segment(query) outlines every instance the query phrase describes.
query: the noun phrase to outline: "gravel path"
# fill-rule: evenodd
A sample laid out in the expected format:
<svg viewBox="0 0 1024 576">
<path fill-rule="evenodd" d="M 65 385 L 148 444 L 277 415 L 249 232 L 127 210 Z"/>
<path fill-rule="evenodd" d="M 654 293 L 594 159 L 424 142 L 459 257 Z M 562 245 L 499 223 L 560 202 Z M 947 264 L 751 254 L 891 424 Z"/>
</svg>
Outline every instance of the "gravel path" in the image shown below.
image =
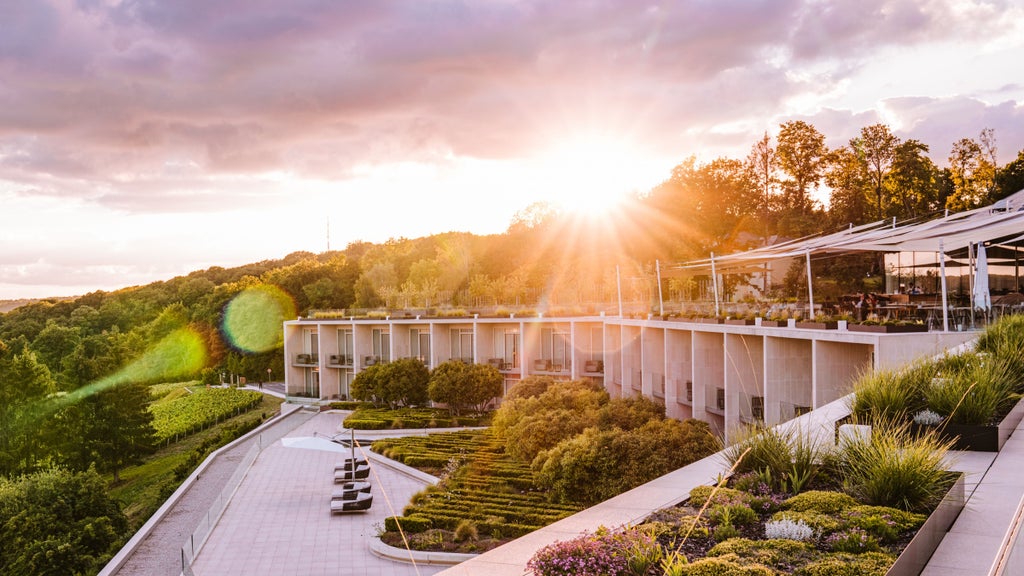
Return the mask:
<svg viewBox="0 0 1024 576">
<path fill-rule="evenodd" d="M 153 528 L 144 540 L 136 546 L 127 560 L 117 569 L 100 574 L 123 576 L 180 576 L 182 569 L 182 547 L 196 528 L 202 523 L 254 443 L 261 441 L 263 446 L 268 446 L 311 418 L 315 412 L 298 412 L 276 419 L 261 432 L 224 449 L 210 461 L 194 482 L 177 500 L 169 511 Z"/>
</svg>

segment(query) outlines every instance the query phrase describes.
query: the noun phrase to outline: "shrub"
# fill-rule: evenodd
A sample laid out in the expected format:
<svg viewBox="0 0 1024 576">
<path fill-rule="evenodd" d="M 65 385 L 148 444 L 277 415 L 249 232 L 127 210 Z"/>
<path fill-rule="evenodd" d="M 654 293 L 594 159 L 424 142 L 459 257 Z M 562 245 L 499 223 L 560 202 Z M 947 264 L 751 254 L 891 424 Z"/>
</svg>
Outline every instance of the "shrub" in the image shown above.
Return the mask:
<svg viewBox="0 0 1024 576">
<path fill-rule="evenodd" d="M 692 562 L 681 572 L 687 576 L 774 576 L 775 572 L 769 567 L 758 565 L 745 565 L 734 555 L 725 555 L 720 557 L 706 558 Z"/>
<path fill-rule="evenodd" d="M 768 484 L 771 488 L 786 491 L 798 492 L 817 475 L 822 452 L 820 444 L 810 436 L 797 429 L 783 429 L 779 427 L 752 426 L 742 429 L 739 433 L 740 440 L 724 450 L 725 458 L 737 473 L 757 473 L 760 481 Z"/>
<path fill-rule="evenodd" d="M 913 420 L 917 425 L 932 426 L 942 423 L 943 418 L 941 415 L 928 409 L 926 409 L 914 414 Z"/>
<path fill-rule="evenodd" d="M 857 505 L 857 501 L 849 495 L 841 492 L 821 491 L 808 491 L 785 500 L 782 504 L 783 509 L 800 512 L 807 511 L 813 511 L 828 514 L 833 514 Z"/>
<path fill-rule="evenodd" d="M 862 529 L 883 542 L 893 542 L 902 534 L 919 527 L 926 521 L 927 516 L 923 514 L 916 514 L 889 507 L 862 505 L 846 510 L 842 516 L 842 520 L 845 525 Z"/>
<path fill-rule="evenodd" d="M 626 560 L 620 549 L 618 540 L 610 535 L 584 535 L 577 538 L 548 545 L 535 553 L 527 563 L 527 569 L 537 576 L 602 576 L 612 574 L 623 574 L 626 568 Z"/>
<path fill-rule="evenodd" d="M 819 560 L 807 564 L 793 572 L 794 576 L 884 576 L 895 561 L 895 557 L 881 552 L 868 552 L 863 554 L 838 553 L 830 554 Z"/>
<path fill-rule="evenodd" d="M 816 549 L 812 543 L 798 541 L 791 539 L 763 540 L 753 540 L 746 538 L 734 538 L 715 545 L 712 549 L 707 552 L 707 557 L 718 557 L 733 554 L 742 559 L 743 563 L 764 565 L 779 569 L 784 569 L 793 565 L 805 562 L 815 555 Z"/>
<path fill-rule="evenodd" d="M 400 517 L 390 516 L 385 518 L 384 525 L 386 531 L 395 532 L 399 532 L 399 524 L 403 532 L 410 533 L 417 533 L 426 531 L 432 527 L 432 522 L 430 518 L 419 515 L 411 515 L 409 516 Z"/>
<path fill-rule="evenodd" d="M 944 460 L 952 441 L 943 442 L 931 434 L 915 437 L 909 433 L 906 425 L 876 425 L 870 439 L 858 438 L 846 438 L 841 442 L 837 456 L 845 490 L 864 503 L 893 507 L 908 511 L 925 511 L 930 509 L 941 497 L 947 487 L 947 474 Z"/>
<path fill-rule="evenodd" d="M 724 487 L 715 488 L 715 486 L 703 485 L 692 489 L 689 495 L 689 504 L 694 507 L 699 508 L 703 506 L 711 498 L 712 505 L 726 505 L 734 503 L 750 503 L 751 497 L 749 494 L 732 488 Z"/>
<path fill-rule="evenodd" d="M 927 387 L 937 370 L 934 363 L 921 362 L 908 368 L 899 369 L 881 370 L 862 375 L 853 383 L 854 397 L 852 408 L 853 413 L 858 416 L 869 416 L 875 419 L 890 421 L 901 421 L 925 407 L 924 394 Z"/>
<path fill-rule="evenodd" d="M 931 383 L 926 392 L 928 407 L 938 413 L 946 416 L 950 422 L 961 424 L 977 424 L 982 425 L 991 423 L 996 416 L 1016 400 L 1016 383 L 1011 363 L 1001 358 L 989 358 L 985 361 L 975 361 L 948 377 Z"/>
<path fill-rule="evenodd" d="M 765 537 L 769 539 L 783 539 L 801 541 L 809 540 L 815 537 L 815 533 L 814 529 L 802 520 L 794 520 L 784 517 L 779 520 L 772 520 L 765 523 Z"/>
<path fill-rule="evenodd" d="M 755 523 L 758 519 L 757 514 L 748 506 L 744 504 L 730 504 L 728 505 L 716 505 L 711 507 L 707 512 L 710 521 L 714 524 L 719 524 L 724 523 L 739 526 L 746 526 Z"/>
<path fill-rule="evenodd" d="M 476 525 L 471 520 L 462 520 L 456 527 L 454 534 L 454 538 L 455 542 L 476 541 L 479 537 Z"/>
<path fill-rule="evenodd" d="M 609 498 L 688 464 L 714 452 L 718 444 L 705 423 L 693 420 L 681 421 L 665 419 L 651 421 L 639 428 L 627 431 L 590 428 L 578 435 L 563 441 L 554 448 L 538 455 L 532 466 L 537 484 L 549 489 L 557 501 L 591 504 Z"/>
<path fill-rule="evenodd" d="M 819 535 L 831 533 L 840 527 L 840 521 L 829 515 L 811 511 L 798 512 L 792 511 L 783 511 L 775 514 L 770 519 L 774 521 L 789 520 L 793 522 L 801 522 L 812 528 L 815 533 Z"/>
<path fill-rule="evenodd" d="M 825 545 L 834 551 L 839 552 L 847 552 L 857 554 L 868 552 L 874 552 L 879 550 L 879 544 L 876 538 L 869 534 L 863 529 L 856 527 L 851 527 L 844 530 L 829 535 L 825 540 Z"/>
<path fill-rule="evenodd" d="M 545 375 L 530 375 L 515 383 L 507 392 L 505 396 L 505 402 L 519 398 L 528 398 L 540 396 L 557 381 L 554 377 Z"/>
</svg>

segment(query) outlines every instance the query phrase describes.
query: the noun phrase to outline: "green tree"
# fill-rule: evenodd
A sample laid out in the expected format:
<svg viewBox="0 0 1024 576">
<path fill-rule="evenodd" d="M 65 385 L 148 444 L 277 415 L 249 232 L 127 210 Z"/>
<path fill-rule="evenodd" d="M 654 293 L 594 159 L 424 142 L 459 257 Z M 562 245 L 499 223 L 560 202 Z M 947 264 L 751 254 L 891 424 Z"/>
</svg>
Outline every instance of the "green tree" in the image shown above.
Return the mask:
<svg viewBox="0 0 1024 576">
<path fill-rule="evenodd" d="M 1007 164 L 997 172 L 995 182 L 995 194 L 992 200 L 998 200 L 1024 189 L 1024 149 L 1018 152 L 1017 158 Z"/>
<path fill-rule="evenodd" d="M 40 462 L 46 459 L 48 450 L 43 434 L 47 423 L 39 417 L 33 407 L 39 405 L 47 396 L 56 390 L 56 385 L 46 365 L 39 362 L 31 351 L 14 354 L 0 341 L 0 475 L 7 475 L 35 470 Z"/>
<path fill-rule="evenodd" d="M 380 406 L 384 399 L 385 394 L 383 390 L 384 382 L 383 375 L 384 364 L 375 364 L 365 368 L 358 373 L 353 380 L 350 386 L 350 391 L 354 399 L 373 402 L 375 406 Z"/>
<path fill-rule="evenodd" d="M 954 187 L 953 194 L 946 200 L 946 208 L 953 211 L 961 211 L 976 208 L 988 201 L 995 187 L 996 177 L 996 166 L 994 162 L 995 149 L 994 136 L 990 129 L 982 130 L 980 142 L 969 138 L 964 138 L 954 143 L 948 159 Z"/>
<path fill-rule="evenodd" d="M 445 404 L 453 415 L 458 415 L 469 409 L 482 410 L 489 401 L 501 394 L 502 384 L 502 375 L 493 366 L 478 364 L 468 364 L 455 360 L 442 363 L 431 371 L 428 389 L 430 399 L 435 402 Z"/>
<path fill-rule="evenodd" d="M 902 219 L 908 219 L 924 215 L 939 208 L 938 201 L 940 190 L 940 171 L 927 156 L 929 149 L 927 145 L 917 140 L 911 139 L 899 143 L 895 148 L 893 162 L 885 184 L 890 199 L 888 216 L 896 216 Z"/>
<path fill-rule="evenodd" d="M 877 219 L 883 219 L 885 214 L 884 205 L 884 184 L 890 168 L 894 159 L 899 140 L 896 136 L 892 134 L 888 126 L 884 124 L 874 124 L 861 129 L 860 136 L 850 142 L 851 146 L 867 165 L 871 188 L 874 192 Z"/>
<path fill-rule="evenodd" d="M 529 375 L 516 382 L 507 392 L 505 398 L 505 402 L 520 398 L 527 398 L 540 396 L 558 381 L 554 377 L 546 375 Z"/>
<path fill-rule="evenodd" d="M 866 223 L 870 220 L 870 206 L 868 201 L 869 177 L 867 166 L 859 152 L 852 146 L 832 150 L 828 156 L 828 168 L 825 174 L 825 182 L 831 191 L 829 217 L 833 227 L 840 228 L 851 224 L 855 225 Z"/>
<path fill-rule="evenodd" d="M 420 405 L 426 404 L 428 397 L 428 383 L 430 379 L 430 371 L 421 361 L 415 358 L 404 358 L 381 365 L 380 373 L 378 378 L 381 401 L 385 402 L 393 409 L 399 406 Z"/>
<path fill-rule="evenodd" d="M 151 399 L 148 386 L 140 383 L 128 383 L 104 390 L 83 399 L 78 406 L 70 409 L 73 418 L 68 422 L 72 429 L 72 443 L 67 447 L 68 463 L 74 469 L 83 470 L 94 465 L 99 472 L 113 472 L 115 484 L 120 481 L 119 472 L 127 466 L 141 462 L 145 456 L 154 452 L 155 444 L 152 412 L 148 409 Z"/>
<path fill-rule="evenodd" d="M 0 558 L 0 573 L 13 576 L 54 576 L 94 574 L 105 564 L 126 534 L 128 523 L 117 502 L 110 498 L 106 483 L 95 470 L 76 473 L 58 469 L 40 472 L 13 480 L 0 479 Z"/>
<path fill-rule="evenodd" d="M 64 364 L 64 359 L 71 355 L 81 340 L 79 328 L 64 326 L 54 319 L 50 319 L 32 342 L 31 347 L 40 361 L 47 365 L 52 373 L 56 374 L 67 368 Z"/>
<path fill-rule="evenodd" d="M 754 144 L 746 160 L 748 169 L 752 176 L 752 180 L 760 196 L 759 203 L 762 228 L 761 233 L 766 243 L 771 232 L 770 225 L 770 215 L 776 188 L 778 181 L 777 174 L 779 167 L 779 160 L 776 149 L 772 147 L 770 138 L 766 130 L 763 137 Z"/>
<path fill-rule="evenodd" d="M 779 167 L 789 177 L 781 182 L 784 202 L 784 210 L 805 216 L 810 214 L 813 206 L 813 201 L 810 195 L 811 191 L 817 189 L 823 176 L 827 151 L 824 135 L 811 125 L 803 121 L 798 120 L 782 123 L 778 137 L 777 154 Z"/>
<path fill-rule="evenodd" d="M 716 452 L 721 447 L 706 423 L 694 420 L 655 419 L 636 429 L 625 431 L 616 428 L 604 429 L 593 427 L 563 441 L 553 448 L 540 453 L 532 463 L 535 480 L 539 485 L 548 489 L 555 500 L 590 505 L 607 499 Z"/>
</svg>

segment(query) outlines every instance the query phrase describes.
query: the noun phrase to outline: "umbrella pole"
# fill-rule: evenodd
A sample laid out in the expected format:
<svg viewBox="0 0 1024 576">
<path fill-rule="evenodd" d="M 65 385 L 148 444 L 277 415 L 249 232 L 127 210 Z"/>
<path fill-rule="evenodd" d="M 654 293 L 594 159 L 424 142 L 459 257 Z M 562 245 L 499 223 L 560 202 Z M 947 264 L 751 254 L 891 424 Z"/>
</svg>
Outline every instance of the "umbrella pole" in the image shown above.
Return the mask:
<svg viewBox="0 0 1024 576">
<path fill-rule="evenodd" d="M 812 281 L 812 271 L 810 255 L 810 251 L 809 248 L 806 252 L 807 278 L 809 302 L 809 306 L 810 310 L 809 314 L 810 320 L 814 320 L 815 316 L 814 305 Z"/>
<path fill-rule="evenodd" d="M 946 273 L 944 247 L 942 238 L 939 241 L 939 253 L 941 273 L 942 312 L 943 318 L 943 332 L 949 332 L 948 317 L 948 297 Z"/>
<path fill-rule="evenodd" d="M 712 282 L 714 294 L 715 312 L 715 317 L 719 317 L 719 297 L 717 275 L 715 265 L 714 254 L 712 251 L 710 255 L 712 271 Z"/>
</svg>

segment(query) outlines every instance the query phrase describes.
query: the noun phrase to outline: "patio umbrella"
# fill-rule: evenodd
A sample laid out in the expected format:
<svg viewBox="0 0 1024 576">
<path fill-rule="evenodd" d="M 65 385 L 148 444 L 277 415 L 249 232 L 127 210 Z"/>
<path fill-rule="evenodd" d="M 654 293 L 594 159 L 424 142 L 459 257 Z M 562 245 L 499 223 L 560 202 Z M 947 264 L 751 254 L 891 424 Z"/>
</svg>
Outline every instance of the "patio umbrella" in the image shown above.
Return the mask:
<svg viewBox="0 0 1024 576">
<path fill-rule="evenodd" d="M 975 267 L 975 277 L 973 297 L 975 309 L 983 311 L 987 313 L 991 308 L 991 299 L 989 289 L 988 267 L 987 260 L 986 249 L 983 243 L 978 243 Z"/>
<path fill-rule="evenodd" d="M 350 448 L 342 444 L 323 437 L 311 436 L 313 437 L 286 437 L 281 439 L 282 446 L 292 448 L 301 448 L 342 453 L 350 453 Z"/>
</svg>

